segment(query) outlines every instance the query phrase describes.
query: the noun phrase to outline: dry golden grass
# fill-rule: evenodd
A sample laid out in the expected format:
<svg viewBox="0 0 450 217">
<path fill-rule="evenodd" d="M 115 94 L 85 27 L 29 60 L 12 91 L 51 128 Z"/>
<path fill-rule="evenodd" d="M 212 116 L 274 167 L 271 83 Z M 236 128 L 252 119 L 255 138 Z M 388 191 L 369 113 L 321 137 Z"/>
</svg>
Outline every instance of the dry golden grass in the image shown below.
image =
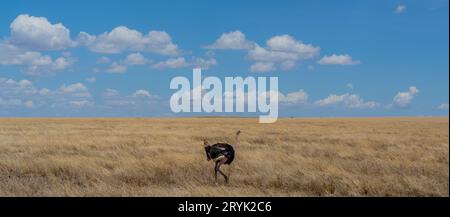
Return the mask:
<svg viewBox="0 0 450 217">
<path fill-rule="evenodd" d="M 449 122 L 447 117 L 437 118 L 344 118 L 322 119 L 282 119 L 274 124 L 258 124 L 256 119 L 242 118 L 190 118 L 142 119 L 137 118 L 57 119 L 22 118 L 18 119 L 0 119 L 0 196 L 449 196 Z M 240 144 L 235 145 L 237 156 L 232 165 L 223 167 L 224 172 L 230 174 L 230 184 L 216 186 L 213 182 L 213 162 L 207 162 L 201 140 L 204 136 L 211 142 L 234 142 L 234 131 L 242 129 Z"/>
</svg>

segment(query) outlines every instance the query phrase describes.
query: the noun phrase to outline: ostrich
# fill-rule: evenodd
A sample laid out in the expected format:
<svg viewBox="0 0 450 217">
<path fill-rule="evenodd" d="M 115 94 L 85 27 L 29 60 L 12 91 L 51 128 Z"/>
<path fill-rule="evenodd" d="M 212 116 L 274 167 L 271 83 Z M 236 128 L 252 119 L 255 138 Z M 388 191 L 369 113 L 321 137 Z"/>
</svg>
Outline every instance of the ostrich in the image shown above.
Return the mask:
<svg viewBox="0 0 450 217">
<path fill-rule="evenodd" d="M 225 178 L 225 182 L 228 183 L 228 176 L 223 173 L 220 169 L 220 167 L 224 164 L 231 164 L 234 159 L 235 155 L 235 152 L 233 146 L 229 144 L 225 143 L 218 143 L 211 145 L 205 140 L 204 141 L 204 146 L 207 158 L 208 161 L 213 160 L 215 163 L 214 171 L 215 181 L 216 185 L 217 183 L 217 173 L 219 173 Z M 236 132 L 236 144 L 238 141 L 238 137 L 241 132 L 240 130 Z"/>
</svg>

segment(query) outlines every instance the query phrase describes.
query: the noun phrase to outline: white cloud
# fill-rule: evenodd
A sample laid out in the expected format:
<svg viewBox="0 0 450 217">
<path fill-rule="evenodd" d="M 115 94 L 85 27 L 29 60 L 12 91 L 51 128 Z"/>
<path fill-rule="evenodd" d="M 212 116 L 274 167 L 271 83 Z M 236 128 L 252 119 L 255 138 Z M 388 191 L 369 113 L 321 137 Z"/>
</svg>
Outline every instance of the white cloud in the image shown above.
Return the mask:
<svg viewBox="0 0 450 217">
<path fill-rule="evenodd" d="M 70 31 L 64 25 L 60 23 L 54 24 L 50 23 L 45 17 L 37 17 L 31 16 L 27 14 L 20 14 L 10 25 L 11 37 L 7 40 L 11 43 L 19 47 L 34 50 L 59 50 L 75 46 L 76 43 L 70 39 Z"/>
<path fill-rule="evenodd" d="M 309 97 L 307 92 L 301 89 L 301 90 L 285 94 L 275 91 L 268 91 L 260 93 L 255 90 L 251 90 L 245 91 L 241 89 L 238 89 L 234 91 L 226 91 L 223 95 L 224 99 L 224 103 L 231 101 L 239 101 L 242 103 L 247 104 L 254 105 L 252 101 L 249 101 L 249 96 L 253 95 L 264 98 L 273 97 L 278 96 L 278 101 L 280 105 L 285 106 L 293 106 L 305 104 L 306 106 Z M 192 91 L 184 92 L 184 94 L 192 94 L 193 90 Z"/>
<path fill-rule="evenodd" d="M 321 58 L 318 62 L 319 64 L 324 65 L 355 65 L 360 64 L 360 61 L 354 60 L 353 60 L 351 56 L 347 54 L 342 55 L 338 55 L 334 54 L 330 56 L 325 56 Z"/>
<path fill-rule="evenodd" d="M 406 11 L 406 5 L 398 5 L 395 10 L 394 12 L 397 14 L 398 14 L 402 13 Z"/>
<path fill-rule="evenodd" d="M 52 74 L 57 71 L 61 71 L 66 69 L 73 64 L 74 60 L 64 57 L 60 57 L 53 59 L 47 55 L 43 55 L 37 52 L 32 52 L 30 51 L 23 54 L 18 55 L 15 59 L 18 65 L 25 65 L 25 72 L 31 75 L 47 75 Z"/>
<path fill-rule="evenodd" d="M 397 107 L 403 108 L 408 107 L 414 98 L 414 97 L 418 95 L 419 91 L 415 86 L 410 86 L 407 92 L 398 92 L 396 96 L 393 99 L 393 105 Z"/>
<path fill-rule="evenodd" d="M 443 110 L 449 110 L 449 104 L 448 103 L 444 103 L 440 105 L 436 108 L 438 109 Z"/>
<path fill-rule="evenodd" d="M 320 47 L 317 47 L 310 44 L 306 44 L 298 40 L 287 34 L 275 36 L 266 41 L 266 47 L 263 47 L 247 39 L 243 33 L 239 31 L 233 31 L 235 32 L 224 33 L 212 44 L 205 47 L 211 49 L 245 50 L 248 50 L 247 58 L 256 62 L 250 66 L 249 70 L 253 72 L 262 72 L 273 71 L 280 69 L 285 71 L 294 69 L 296 65 L 296 61 L 313 58 L 319 55 L 320 51 Z"/>
<path fill-rule="evenodd" d="M 125 26 L 118 26 L 110 32 L 106 32 L 96 36 L 89 35 L 88 33 L 80 33 L 79 38 L 91 51 L 101 53 L 108 53 L 112 54 L 117 53 L 121 53 L 125 51 L 130 51 L 134 52 L 138 51 L 147 52 L 151 52 L 162 55 L 173 56 L 179 55 L 181 52 L 176 44 L 173 43 L 169 34 L 163 31 L 151 31 L 146 35 L 136 30 L 130 29 Z"/>
<path fill-rule="evenodd" d="M 142 89 L 138 90 L 133 93 L 133 97 L 151 97 L 152 95 L 147 90 L 143 90 Z"/>
<path fill-rule="evenodd" d="M 104 101 L 105 105 L 110 106 L 128 106 L 142 108 L 141 106 L 145 106 L 157 104 L 158 102 L 159 97 L 151 94 L 149 91 L 141 89 L 137 90 L 130 95 L 126 96 L 121 95 L 117 90 L 108 88 L 104 91 L 103 96 Z"/>
<path fill-rule="evenodd" d="M 22 66 L 24 71 L 30 75 L 48 75 L 52 74 L 57 71 L 61 71 L 66 69 L 70 67 L 75 61 L 72 57 L 59 57 L 55 59 L 48 55 L 44 55 L 39 52 L 33 51 L 27 51 L 10 44 L 2 43 L 0 41 L 0 65 L 17 65 Z"/>
<path fill-rule="evenodd" d="M 250 66 L 250 71 L 253 72 L 266 72 L 275 71 L 276 69 L 274 63 L 270 62 L 256 62 Z"/>
<path fill-rule="evenodd" d="M 122 73 L 127 72 L 129 66 L 145 65 L 151 63 L 152 61 L 146 58 L 140 53 L 136 53 L 132 53 L 128 55 L 127 56 L 124 60 L 116 61 L 112 62 L 105 70 L 106 72 L 113 73 Z M 104 57 L 106 58 L 101 58 L 97 60 L 97 62 L 106 63 L 110 61 L 109 58 Z M 100 68 L 94 68 L 94 71 L 97 72 L 102 71 Z"/>
<path fill-rule="evenodd" d="M 237 50 L 241 50 L 250 49 L 254 46 L 253 42 L 247 40 L 245 34 L 237 30 L 232 32 L 227 33 L 223 33 L 213 44 L 206 46 L 207 49 L 222 49 Z"/>
<path fill-rule="evenodd" d="M 179 55 L 181 52 L 176 44 L 173 44 L 172 40 L 169 34 L 163 31 L 150 31 L 148 34 L 147 41 L 146 39 L 147 45 L 147 50 L 163 55 L 168 55 L 170 56 Z"/>
<path fill-rule="evenodd" d="M 287 60 L 285 61 L 280 63 L 280 66 L 281 70 L 287 71 L 292 69 L 295 68 L 296 64 L 296 62 L 291 60 Z"/>
<path fill-rule="evenodd" d="M 168 68 L 172 69 L 177 68 L 181 68 L 189 66 L 189 63 L 187 63 L 184 57 L 180 57 L 176 58 L 171 58 L 165 61 L 162 61 L 155 64 L 152 67 L 156 69 L 164 69 Z"/>
<path fill-rule="evenodd" d="M 334 105 L 342 105 L 348 108 L 352 108 L 359 109 L 366 108 L 370 109 L 379 107 L 380 105 L 379 103 L 372 101 L 364 101 L 359 95 L 355 94 L 352 94 L 346 93 L 341 95 L 331 94 L 327 97 L 323 99 L 316 101 L 315 104 L 322 107 Z"/>
<path fill-rule="evenodd" d="M 123 73 L 127 71 L 127 69 L 128 69 L 126 65 L 120 63 L 114 62 L 106 69 L 106 72 L 113 73 Z"/>
<path fill-rule="evenodd" d="M 255 61 L 260 62 L 272 63 L 275 70 L 279 68 L 282 70 L 290 70 L 296 67 L 296 61 L 313 58 L 319 55 L 320 51 L 320 47 L 316 47 L 310 44 L 304 44 L 303 42 L 295 40 L 292 36 L 284 34 L 286 35 L 281 35 L 275 36 L 270 39 L 266 41 L 267 47 L 265 48 L 255 44 L 253 48 L 248 51 L 248 58 Z M 249 71 L 252 71 L 252 66 Z"/>
<path fill-rule="evenodd" d="M 307 92 L 301 89 L 301 90 L 294 92 L 289 93 L 286 95 L 281 94 L 283 93 L 279 93 L 279 101 L 281 104 L 294 105 L 307 102 L 309 96 L 308 96 Z"/>
<path fill-rule="evenodd" d="M 87 87 L 81 83 L 76 83 L 68 85 L 67 86 L 63 84 L 60 88 L 60 91 L 65 94 L 76 97 L 90 97 L 91 95 Z"/>
<path fill-rule="evenodd" d="M 281 35 L 279 36 L 275 36 L 267 41 L 267 48 L 264 48 L 258 45 L 256 45 L 249 51 L 248 55 L 251 60 L 260 61 L 264 61 L 279 62 L 289 60 L 309 59 L 314 57 L 318 55 L 320 51 L 320 48 L 309 44 L 305 44 L 301 42 L 296 40 L 292 37 L 288 35 Z"/>
<path fill-rule="evenodd" d="M 50 104 L 52 108 L 56 109 L 65 108 L 79 108 L 87 106 L 91 106 L 95 103 L 92 100 L 91 93 L 85 85 L 81 83 L 76 83 L 68 85 L 63 84 L 60 88 L 54 91 L 51 91 L 45 95 L 44 101 L 48 102 L 45 104 Z"/>
<path fill-rule="evenodd" d="M 284 35 L 274 36 L 266 42 L 268 47 L 271 51 L 277 51 L 296 54 L 297 58 L 295 59 L 309 59 L 314 57 L 318 55 L 320 51 L 320 47 L 314 47 L 313 45 L 309 44 L 305 44 L 300 41 L 295 40 L 292 36 L 286 34 Z"/>
<path fill-rule="evenodd" d="M 130 54 L 123 60 L 112 62 L 109 66 L 105 71 L 112 73 L 122 73 L 127 71 L 129 66 L 142 65 L 151 65 L 153 68 L 161 70 L 166 69 L 170 69 L 181 68 L 191 66 L 195 67 L 199 67 L 206 70 L 213 66 L 217 64 L 216 58 L 208 58 L 208 59 L 193 57 L 191 62 L 189 62 L 183 57 L 170 58 L 166 60 L 154 63 L 153 61 L 145 58 L 141 53 L 136 53 Z M 102 71 L 97 68 L 96 71 Z"/>
<path fill-rule="evenodd" d="M 259 46 L 260 45 L 256 45 L 253 49 L 249 50 L 248 55 L 249 59 L 257 61 L 278 62 L 289 60 L 296 60 L 300 59 L 300 57 L 297 53 L 280 51 L 279 50 L 275 51 L 270 50 Z"/>
<path fill-rule="evenodd" d="M 86 46 L 91 44 L 95 41 L 96 37 L 96 36 L 91 35 L 85 32 L 80 32 L 77 37 L 76 39 L 76 43 L 77 41 L 78 45 L 81 45 Z"/>
<path fill-rule="evenodd" d="M 11 36 L 0 42 L 0 65 L 17 65 L 22 67 L 27 74 L 36 76 L 51 75 L 57 71 L 61 71 L 67 69 L 75 62 L 75 58 L 72 58 L 70 52 L 63 52 L 61 57 L 53 57 L 43 54 L 38 51 L 61 50 L 68 48 L 73 47 L 77 44 L 70 39 L 70 32 L 65 26 L 60 23 L 54 24 L 50 23 L 45 17 L 36 17 L 25 14 L 20 14 L 10 25 Z"/>
<path fill-rule="evenodd" d="M 217 60 L 214 58 L 205 59 L 203 58 L 193 58 L 192 65 L 197 68 L 202 68 L 200 69 L 206 70 L 217 64 Z"/>
<path fill-rule="evenodd" d="M 71 105 L 73 107 L 79 107 L 77 108 L 88 106 L 93 104 L 94 103 L 88 100 L 75 100 L 73 101 L 69 101 L 69 105 Z"/>
<path fill-rule="evenodd" d="M 129 97 L 121 96 L 121 94 L 115 89 L 114 89 L 109 88 L 105 90 L 103 94 L 104 103 L 107 105 L 112 106 L 119 106 L 130 105 L 134 104 L 134 102 L 132 98 L 136 98 L 134 97 Z"/>
<path fill-rule="evenodd" d="M 148 61 L 142 54 L 138 53 L 131 53 L 133 54 L 129 54 L 124 61 L 125 64 L 130 65 L 143 65 L 147 63 Z"/>
<path fill-rule="evenodd" d="M 12 79 L 2 78 L 0 76 L 0 97 L 5 97 L 3 98 L 10 97 L 15 97 L 21 95 L 32 95 L 38 92 L 38 91 L 34 86 L 32 82 L 28 80 L 19 80 L 17 81 Z"/>
<path fill-rule="evenodd" d="M 53 91 L 47 88 L 37 88 L 30 80 L 16 80 L 4 78 L 0 78 L 0 99 L 1 101 L 0 106 L 31 108 L 36 108 L 49 106 L 52 107 L 70 107 L 75 106 L 70 101 L 90 101 L 91 95 L 88 89 L 82 83 L 76 83 L 68 85 L 63 85 L 58 89 Z"/>
</svg>

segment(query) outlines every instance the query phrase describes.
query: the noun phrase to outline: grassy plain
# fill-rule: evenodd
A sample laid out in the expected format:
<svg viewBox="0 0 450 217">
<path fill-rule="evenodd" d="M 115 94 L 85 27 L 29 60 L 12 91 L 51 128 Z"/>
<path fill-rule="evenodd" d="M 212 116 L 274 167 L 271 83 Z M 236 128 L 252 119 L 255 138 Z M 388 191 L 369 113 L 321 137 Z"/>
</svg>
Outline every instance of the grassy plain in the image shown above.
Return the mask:
<svg viewBox="0 0 450 217">
<path fill-rule="evenodd" d="M 0 196 L 449 196 L 449 117 L 424 118 L 416 117 L 398 118 L 308 118 L 280 119 L 276 124 L 258 124 L 256 119 L 246 118 L 58 118 L 0 118 Z M 234 144 L 234 131 L 242 130 L 239 144 L 235 144 L 236 157 L 232 165 L 223 167 L 223 171 L 230 175 L 230 184 L 224 185 L 223 178 L 217 187 L 213 180 L 213 163 L 207 161 L 202 145 L 202 138 L 207 138 L 211 142 L 229 142 Z"/>
</svg>

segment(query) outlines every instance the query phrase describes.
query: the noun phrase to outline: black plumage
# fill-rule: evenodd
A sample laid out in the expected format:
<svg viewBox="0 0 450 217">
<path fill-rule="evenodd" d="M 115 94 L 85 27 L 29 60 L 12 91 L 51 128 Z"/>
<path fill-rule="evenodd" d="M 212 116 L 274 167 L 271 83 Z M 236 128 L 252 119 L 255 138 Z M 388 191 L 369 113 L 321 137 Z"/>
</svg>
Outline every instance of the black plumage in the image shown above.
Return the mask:
<svg viewBox="0 0 450 217">
<path fill-rule="evenodd" d="M 230 164 L 233 162 L 235 153 L 233 148 L 234 147 L 226 143 L 217 143 L 209 146 L 206 146 L 205 149 L 207 156 L 208 160 L 220 158 L 219 157 L 222 155 L 226 157 L 227 159 L 227 161 L 223 164 Z"/>
</svg>

